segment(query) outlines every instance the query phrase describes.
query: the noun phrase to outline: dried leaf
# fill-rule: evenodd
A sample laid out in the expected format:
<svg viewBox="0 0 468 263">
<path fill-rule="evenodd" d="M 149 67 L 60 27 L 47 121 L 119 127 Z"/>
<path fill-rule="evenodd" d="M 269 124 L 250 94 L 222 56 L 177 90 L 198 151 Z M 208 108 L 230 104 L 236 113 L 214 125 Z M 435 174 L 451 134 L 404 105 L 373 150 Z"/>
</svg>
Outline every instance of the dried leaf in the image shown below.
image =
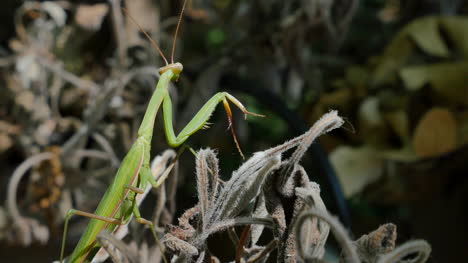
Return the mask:
<svg viewBox="0 0 468 263">
<path fill-rule="evenodd" d="M 213 201 L 217 193 L 218 165 L 216 155 L 214 151 L 210 149 L 200 150 L 197 154 L 196 164 L 197 184 L 197 190 L 199 201 L 200 212 L 203 218 Z M 211 179 L 209 174 L 213 175 Z"/>
<path fill-rule="evenodd" d="M 321 220 L 315 218 L 306 223 L 304 223 L 300 231 L 302 236 L 299 237 L 305 248 L 305 253 L 315 258 L 322 258 L 325 253 L 325 244 L 329 234 L 330 229 L 329 225 L 325 222 Z M 320 195 L 320 186 L 312 181 L 307 187 L 300 187 L 296 188 L 296 195 L 305 201 L 306 205 L 305 209 L 315 208 L 323 211 L 327 211 L 326 207 Z"/>
<path fill-rule="evenodd" d="M 387 253 L 391 251 L 395 248 L 395 243 L 397 236 L 396 227 L 393 223 L 389 223 L 380 226 L 379 228 L 370 233 L 366 235 L 361 236 L 358 240 L 355 241 L 356 248 L 359 256 L 363 262 L 376 262 L 380 256 Z"/>
<path fill-rule="evenodd" d="M 417 126 L 413 136 L 413 146 L 417 155 L 421 157 L 434 157 L 452 151 L 456 148 L 457 140 L 457 128 L 456 121 L 452 113 L 446 109 L 442 108 L 434 108 L 430 110 L 422 117 Z"/>
<path fill-rule="evenodd" d="M 257 152 L 236 171 L 233 174 L 220 193 L 218 198 L 210 211 L 207 212 L 204 224 L 207 226 L 212 223 L 237 216 L 259 193 L 265 179 L 268 174 L 279 165 L 280 160 L 280 156 L 276 155 L 272 156 L 268 156 L 265 152 Z"/>
<path fill-rule="evenodd" d="M 164 237 L 164 243 L 167 247 L 173 251 L 178 252 L 182 252 L 182 253 L 190 256 L 194 256 L 198 254 L 198 249 L 189 243 L 178 238 L 170 234 L 166 234 Z"/>
<path fill-rule="evenodd" d="M 264 218 L 268 216 L 268 212 L 265 205 L 265 199 L 264 194 L 260 195 L 257 201 L 256 207 L 253 213 L 253 217 L 260 217 Z M 254 225 L 252 226 L 251 227 L 251 241 L 252 245 L 255 245 L 258 241 L 263 232 L 264 228 L 264 225 Z"/>
</svg>

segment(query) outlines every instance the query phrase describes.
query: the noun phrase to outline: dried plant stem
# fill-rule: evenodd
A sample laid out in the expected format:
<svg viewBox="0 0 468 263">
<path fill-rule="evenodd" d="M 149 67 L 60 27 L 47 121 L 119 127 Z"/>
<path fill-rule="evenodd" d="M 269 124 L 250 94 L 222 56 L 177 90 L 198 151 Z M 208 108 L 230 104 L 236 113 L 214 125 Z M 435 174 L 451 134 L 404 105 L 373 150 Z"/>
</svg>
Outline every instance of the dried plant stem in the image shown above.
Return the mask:
<svg viewBox="0 0 468 263">
<path fill-rule="evenodd" d="M 127 44 L 125 36 L 124 27 L 125 29 L 121 11 L 121 0 L 109 0 L 111 7 L 113 29 L 115 37 L 117 49 L 116 53 L 118 64 L 120 68 L 124 68 L 126 64 L 126 56 Z"/>
<path fill-rule="evenodd" d="M 256 224 L 264 225 L 271 228 L 273 226 L 273 222 L 271 218 L 265 218 L 245 217 L 239 217 L 237 218 L 224 220 L 216 223 L 210 227 L 210 228 L 203 232 L 203 234 L 198 238 L 199 240 L 204 242 L 209 236 L 217 232 L 225 230 L 230 227 L 239 226 L 245 225 Z"/>
<path fill-rule="evenodd" d="M 338 219 L 328 214 L 328 212 L 314 208 L 311 208 L 299 216 L 295 227 L 296 233 L 296 245 L 298 249 L 299 256 L 305 259 L 308 259 L 308 255 L 304 252 L 304 248 L 302 246 L 302 242 L 299 237 L 301 236 L 301 228 L 305 221 L 310 218 L 316 217 L 327 222 L 330 226 L 331 229 L 340 245 L 341 245 L 345 255 L 347 262 L 358 263 L 360 262 L 357 252 L 356 252 L 351 240 L 349 237 L 347 232 L 342 225 L 338 220 Z"/>
<path fill-rule="evenodd" d="M 177 160 L 177 156 L 175 151 L 171 150 L 166 150 L 164 153 L 157 157 L 152 161 L 151 167 L 151 171 L 155 178 L 159 177 L 159 174 L 164 174 L 166 167 L 171 167 Z M 158 224 L 159 222 L 166 203 L 169 198 L 166 191 L 166 184 L 162 184 L 160 190 L 157 190 L 158 194 L 158 200 L 155 207 L 154 212 L 154 224 L 156 229 L 158 229 Z M 177 170 L 172 169 L 172 174 L 171 179 L 173 177 L 177 177 Z M 175 191 L 175 189 L 171 189 L 172 185 L 168 189 Z M 169 159 L 173 160 L 168 164 Z M 172 182 L 172 179 L 167 181 Z M 173 168 L 177 167 L 175 164 Z"/>
<path fill-rule="evenodd" d="M 400 262 L 404 258 L 410 254 L 417 253 L 417 257 L 413 259 L 404 262 L 417 263 L 422 263 L 427 261 L 431 252 L 431 247 L 427 241 L 423 240 L 413 240 L 405 243 L 399 246 L 394 250 L 382 256 L 378 261 L 378 263 L 389 263 Z"/>
<path fill-rule="evenodd" d="M 196 263 L 200 263 L 204 262 L 205 257 L 206 253 L 206 251 L 204 250 L 202 251 L 201 251 L 199 256 L 196 262 Z"/>
<path fill-rule="evenodd" d="M 68 82 L 81 89 L 88 90 L 92 89 L 90 90 L 96 91 L 100 89 L 99 85 L 93 82 L 88 80 L 84 80 L 77 76 L 72 73 L 65 70 L 63 68 L 61 65 L 46 58 L 45 57 L 37 56 L 37 62 L 42 66 L 48 70 L 56 74 L 63 79 Z"/>
<path fill-rule="evenodd" d="M 75 157 L 81 160 L 81 159 L 85 157 L 92 158 L 107 160 L 112 160 L 112 157 L 106 152 L 95 150 L 91 150 L 79 149 L 75 151 Z"/>
<path fill-rule="evenodd" d="M 248 262 L 246 263 L 254 263 L 262 259 L 269 253 L 274 249 L 277 247 L 278 241 L 277 239 L 270 241 L 264 249 L 259 253 L 250 258 Z"/>
<path fill-rule="evenodd" d="M 101 232 L 99 235 L 98 233 L 97 239 L 99 243 L 105 251 L 109 256 L 113 262 L 120 262 L 118 259 L 118 257 L 115 250 L 108 244 L 111 243 L 101 236 Z"/>
<path fill-rule="evenodd" d="M 300 161 L 307 150 L 317 137 L 332 130 L 340 127 L 344 122 L 342 118 L 338 116 L 337 111 L 331 111 L 320 118 L 304 135 L 293 154 L 288 164 L 286 173 L 283 173 L 289 175 L 293 170 L 295 165 Z"/>
<path fill-rule="evenodd" d="M 342 32 L 344 31 L 348 28 L 356 12 L 359 5 L 360 0 L 352 0 L 351 3 L 351 5 L 347 12 L 340 22 L 338 26 L 339 29 L 343 31 L 341 32 L 344 33 L 342 37 L 344 38 L 345 37 L 347 32 Z"/>
<path fill-rule="evenodd" d="M 66 155 L 76 148 L 76 145 L 80 142 L 82 138 L 87 136 L 91 130 L 93 130 L 96 123 L 102 119 L 107 111 L 109 103 L 114 95 L 120 92 L 128 83 L 131 79 L 140 74 L 148 74 L 154 76 L 159 77 L 158 70 L 154 67 L 143 67 L 131 71 L 118 78 L 117 80 L 109 81 L 107 83 L 102 90 L 96 97 L 84 113 L 84 122 L 75 134 L 67 141 L 66 141 L 62 147 L 62 154 Z"/>
<path fill-rule="evenodd" d="M 239 238 L 236 232 L 235 233 L 235 228 L 228 228 L 227 231 L 227 233 L 230 239 L 234 246 L 237 246 L 235 245 L 239 244 Z"/>
<path fill-rule="evenodd" d="M 28 170 L 32 167 L 46 160 L 50 160 L 50 159 L 54 158 L 54 154 L 49 152 L 44 152 L 30 157 L 21 163 L 15 170 L 12 175 L 8 185 L 7 196 L 7 207 L 14 222 L 20 222 L 22 218 L 19 212 L 17 205 L 17 201 L 16 196 L 19 183 Z"/>
<path fill-rule="evenodd" d="M 122 241 L 114 237 L 113 235 L 106 231 L 102 231 L 98 234 L 97 238 L 101 244 L 105 243 L 105 241 L 109 242 L 112 246 L 119 250 L 122 255 L 132 262 L 136 263 L 139 262 L 139 256 L 129 249 L 126 244 Z M 107 246 L 106 250 L 113 259 L 114 262 L 121 262 L 116 259 L 118 258 L 112 250 Z"/>
<path fill-rule="evenodd" d="M 122 86 L 126 86 L 132 79 L 138 75 L 148 75 L 152 76 L 156 78 L 159 78 L 159 72 L 158 74 L 159 69 L 153 66 L 145 66 L 143 67 L 142 67 L 131 70 L 122 76 L 120 79 Z"/>
<path fill-rule="evenodd" d="M 113 165 L 117 167 L 118 166 L 120 162 L 118 158 L 109 141 L 102 135 L 96 132 L 92 134 L 92 136 L 95 141 L 100 145 L 105 152 L 107 152 L 111 160 Z"/>
<path fill-rule="evenodd" d="M 244 249 L 244 245 L 246 244 L 247 240 L 248 234 L 250 230 L 251 225 L 247 225 L 242 232 L 240 237 L 239 242 L 237 245 L 236 253 L 235 258 L 235 262 L 237 263 L 241 263 L 241 259 Z"/>
<path fill-rule="evenodd" d="M 295 152 L 291 158 L 297 162 L 307 149 L 310 145 L 316 138 L 322 134 L 332 130 L 341 126 L 344 122 L 342 118 L 338 116 L 337 111 L 331 111 L 321 117 L 307 132 L 302 135 L 288 141 L 280 145 L 265 151 L 268 156 L 273 156 L 279 153 L 282 153 L 297 146 L 299 147 Z"/>
</svg>

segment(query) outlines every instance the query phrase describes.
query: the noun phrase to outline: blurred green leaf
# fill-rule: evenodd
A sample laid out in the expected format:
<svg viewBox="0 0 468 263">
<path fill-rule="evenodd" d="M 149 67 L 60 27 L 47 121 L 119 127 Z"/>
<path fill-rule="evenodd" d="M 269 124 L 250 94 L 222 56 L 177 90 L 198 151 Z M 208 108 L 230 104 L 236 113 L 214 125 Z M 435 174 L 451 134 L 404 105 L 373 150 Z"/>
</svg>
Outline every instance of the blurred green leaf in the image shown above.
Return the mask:
<svg viewBox="0 0 468 263">
<path fill-rule="evenodd" d="M 468 18 L 464 17 L 439 17 L 433 16 L 419 19 L 411 23 L 401 30 L 387 47 L 377 63 L 371 82 L 375 86 L 392 83 L 396 81 L 396 73 L 400 70 L 400 74 L 403 78 L 408 88 L 412 89 L 416 89 L 427 83 L 425 69 L 406 69 L 402 72 L 400 69 L 409 61 L 413 54 L 416 47 L 420 49 L 428 55 L 436 57 L 447 58 L 456 53 L 448 49 L 452 44 L 455 50 L 460 53 L 465 57 L 468 55 Z M 442 33 L 447 34 L 450 45 L 445 40 Z"/>
<path fill-rule="evenodd" d="M 450 53 L 446 44 L 442 38 L 439 30 L 439 26 L 440 19 L 437 17 L 425 17 L 417 20 L 406 27 L 404 31 L 416 44 L 420 48 L 429 55 L 443 57 L 448 57 Z"/>
<path fill-rule="evenodd" d="M 407 89 L 412 90 L 416 90 L 422 87 L 426 84 L 430 84 L 437 97 L 446 102 L 464 105 L 468 105 L 468 61 L 462 61 L 464 62 L 452 63 L 441 63 L 429 65 L 415 66 L 406 67 L 400 70 L 400 75 Z"/>
<path fill-rule="evenodd" d="M 451 41 L 458 51 L 466 58 L 468 58 L 468 18 L 464 17 L 442 17 L 441 20 L 441 25 L 444 30 L 448 35 Z"/>
</svg>

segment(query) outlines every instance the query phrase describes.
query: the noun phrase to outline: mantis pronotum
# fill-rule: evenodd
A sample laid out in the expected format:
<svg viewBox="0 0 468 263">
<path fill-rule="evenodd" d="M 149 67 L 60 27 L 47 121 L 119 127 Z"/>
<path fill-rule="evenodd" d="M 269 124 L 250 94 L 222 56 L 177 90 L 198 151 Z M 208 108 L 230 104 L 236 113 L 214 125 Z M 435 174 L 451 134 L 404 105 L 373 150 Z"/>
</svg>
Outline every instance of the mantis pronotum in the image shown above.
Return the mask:
<svg viewBox="0 0 468 263">
<path fill-rule="evenodd" d="M 165 179 L 168 173 L 158 178 L 153 178 L 149 167 L 150 149 L 156 115 L 161 105 L 163 113 L 165 134 L 168 144 L 172 147 L 177 147 L 181 145 L 194 133 L 204 127 L 218 104 L 222 102 L 227 114 L 231 131 L 236 145 L 241 155 L 241 151 L 232 127 L 232 114 L 229 105 L 229 101 L 239 108 L 245 115 L 249 114 L 257 116 L 262 116 L 247 111 L 240 101 L 226 92 L 217 93 L 209 100 L 205 104 L 193 118 L 177 136 L 174 132 L 172 120 L 172 104 L 168 89 L 170 81 L 176 81 L 184 67 L 178 62 L 174 63 L 174 56 L 175 42 L 186 3 L 184 2 L 174 36 L 174 42 L 171 55 L 171 63 L 169 63 L 159 48 L 144 31 L 140 28 L 165 61 L 166 65 L 159 69 L 160 77 L 150 101 L 138 131 L 138 136 L 123 160 L 113 181 L 105 193 L 94 213 L 89 213 L 72 209 L 66 214 L 60 261 L 63 262 L 64 247 L 69 220 L 72 215 L 79 215 L 92 218 L 67 262 L 82 262 L 91 257 L 99 245 L 96 240 L 98 233 L 103 230 L 111 232 L 119 225 L 124 224 L 131 219 L 132 213 L 138 223 L 148 225 L 157 241 L 157 236 L 153 224 L 148 220 L 141 217 L 138 207 L 135 202 L 137 194 L 142 193 L 148 183 L 157 188 Z M 128 17 L 138 25 L 129 15 Z"/>
</svg>

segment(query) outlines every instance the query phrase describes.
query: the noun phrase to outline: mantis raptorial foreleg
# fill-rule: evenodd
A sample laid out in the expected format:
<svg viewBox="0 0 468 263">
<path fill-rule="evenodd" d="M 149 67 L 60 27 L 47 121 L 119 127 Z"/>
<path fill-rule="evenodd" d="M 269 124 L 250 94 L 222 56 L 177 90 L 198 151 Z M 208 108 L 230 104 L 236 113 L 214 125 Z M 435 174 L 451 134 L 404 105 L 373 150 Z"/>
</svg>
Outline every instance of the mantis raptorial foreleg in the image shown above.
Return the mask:
<svg viewBox="0 0 468 263">
<path fill-rule="evenodd" d="M 248 115 L 258 116 L 262 117 L 264 115 L 261 115 L 247 111 L 240 101 L 233 96 L 226 92 L 219 92 L 206 102 L 189 123 L 184 127 L 177 137 L 174 132 L 172 117 L 172 102 L 169 94 L 166 94 L 163 101 L 163 108 L 164 126 L 167 142 L 172 147 L 177 147 L 186 141 L 188 137 L 205 126 L 218 104 L 222 102 L 228 117 L 229 125 L 236 145 L 242 157 L 244 157 L 240 148 L 232 126 L 232 113 L 228 101 L 230 101 L 244 113 L 245 117 Z"/>
</svg>

